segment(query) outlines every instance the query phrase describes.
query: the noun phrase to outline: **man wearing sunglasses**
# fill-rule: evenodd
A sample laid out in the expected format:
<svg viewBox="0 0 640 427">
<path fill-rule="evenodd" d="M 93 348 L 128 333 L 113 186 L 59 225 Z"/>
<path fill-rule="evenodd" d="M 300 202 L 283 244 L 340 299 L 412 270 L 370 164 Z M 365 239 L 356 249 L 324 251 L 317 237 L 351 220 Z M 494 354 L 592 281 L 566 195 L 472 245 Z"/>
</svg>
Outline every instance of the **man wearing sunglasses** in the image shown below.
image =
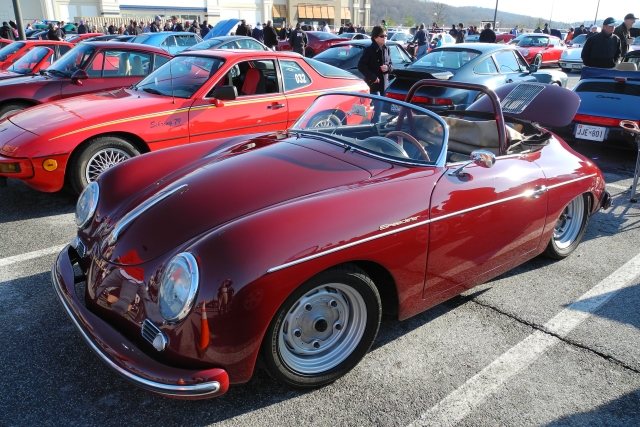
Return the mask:
<svg viewBox="0 0 640 427">
<path fill-rule="evenodd" d="M 371 33 L 372 44 L 364 49 L 361 57 L 358 63 L 358 69 L 363 76 L 370 89 L 371 94 L 383 96 L 389 84 L 388 75 L 393 72 L 393 66 L 390 51 L 386 44 L 387 36 L 387 32 L 385 28 L 381 26 L 374 26 Z M 372 119 L 372 123 L 378 123 L 381 115 L 381 103 L 374 101 L 374 113 Z"/>
</svg>

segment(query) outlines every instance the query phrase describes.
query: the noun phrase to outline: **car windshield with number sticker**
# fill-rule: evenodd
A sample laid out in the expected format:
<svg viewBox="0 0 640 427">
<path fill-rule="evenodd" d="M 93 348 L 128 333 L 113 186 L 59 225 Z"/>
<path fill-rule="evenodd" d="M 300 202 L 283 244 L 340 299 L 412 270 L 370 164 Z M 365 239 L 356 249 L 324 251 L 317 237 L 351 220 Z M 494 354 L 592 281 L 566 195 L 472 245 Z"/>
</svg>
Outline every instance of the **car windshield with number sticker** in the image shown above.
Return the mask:
<svg viewBox="0 0 640 427">
<path fill-rule="evenodd" d="M 446 48 L 444 49 L 437 49 L 427 54 L 417 61 L 413 65 L 422 66 L 435 67 L 439 68 L 458 69 L 462 67 L 480 55 L 481 53 L 478 51 L 466 49 L 454 48 Z"/>
<path fill-rule="evenodd" d="M 319 97 L 289 131 L 309 136 L 314 135 L 357 151 L 396 162 L 427 165 L 436 163 L 443 154 L 447 129 L 445 122 L 438 116 L 428 110 L 387 99 L 373 96 L 359 96 L 344 94 L 327 94 Z"/>
<path fill-rule="evenodd" d="M 208 80 L 225 62 L 223 59 L 214 57 L 194 56 L 181 55 L 176 57 L 152 73 L 135 86 L 136 90 L 158 95 L 173 96 L 180 98 L 189 98 L 208 81 Z"/>
</svg>

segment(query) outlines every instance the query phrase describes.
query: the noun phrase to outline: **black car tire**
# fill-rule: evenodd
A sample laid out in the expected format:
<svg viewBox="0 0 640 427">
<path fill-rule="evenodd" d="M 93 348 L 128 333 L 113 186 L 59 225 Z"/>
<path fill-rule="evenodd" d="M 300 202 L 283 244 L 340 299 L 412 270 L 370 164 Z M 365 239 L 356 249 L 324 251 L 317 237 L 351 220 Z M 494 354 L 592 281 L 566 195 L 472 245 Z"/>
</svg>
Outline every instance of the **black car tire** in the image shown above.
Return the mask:
<svg viewBox="0 0 640 427">
<path fill-rule="evenodd" d="M 544 252 L 545 256 L 555 259 L 562 259 L 567 257 L 577 248 L 583 237 L 587 227 L 589 219 L 590 208 L 590 197 L 585 194 L 581 194 L 572 200 L 565 208 L 561 214 L 556 225 L 552 236 Z"/>
<path fill-rule="evenodd" d="M 315 52 L 310 48 L 306 48 L 305 51 L 305 57 L 309 58 L 313 58 L 315 56 Z"/>
<path fill-rule="evenodd" d="M 540 68 L 542 65 L 542 55 L 538 54 L 534 59 L 532 62 L 533 65 L 537 65 Z"/>
<path fill-rule="evenodd" d="M 570 68 L 566 68 L 560 67 L 562 72 L 563 72 L 567 74 L 571 72 L 571 69 Z"/>
<path fill-rule="evenodd" d="M 374 341 L 379 328 L 382 308 L 378 290 L 366 273 L 353 264 L 342 264 L 323 271 L 305 282 L 292 293 L 279 308 L 266 331 L 261 350 L 263 365 L 274 379 L 288 386 L 303 388 L 317 387 L 333 382 L 347 373 L 360 362 Z M 304 323 L 306 311 L 313 324 Z M 331 317 L 332 313 L 339 313 L 340 317 Z M 322 321 L 324 329 L 317 327 Z M 319 334 L 325 334 L 325 338 L 318 338 Z"/>
<path fill-rule="evenodd" d="M 7 104 L 1 107 L 0 108 L 0 120 L 11 114 L 13 114 L 25 109 L 31 107 L 32 105 L 22 102 L 15 102 L 13 103 Z"/>
<path fill-rule="evenodd" d="M 89 183 L 87 176 L 87 168 L 91 167 L 90 162 L 97 162 L 98 156 L 104 155 L 106 161 L 102 162 L 103 168 L 101 172 L 129 158 L 139 155 L 140 153 L 133 145 L 123 138 L 112 136 L 102 136 L 90 140 L 72 155 L 69 161 L 68 175 L 67 178 L 70 189 L 75 193 L 80 193 Z"/>
</svg>

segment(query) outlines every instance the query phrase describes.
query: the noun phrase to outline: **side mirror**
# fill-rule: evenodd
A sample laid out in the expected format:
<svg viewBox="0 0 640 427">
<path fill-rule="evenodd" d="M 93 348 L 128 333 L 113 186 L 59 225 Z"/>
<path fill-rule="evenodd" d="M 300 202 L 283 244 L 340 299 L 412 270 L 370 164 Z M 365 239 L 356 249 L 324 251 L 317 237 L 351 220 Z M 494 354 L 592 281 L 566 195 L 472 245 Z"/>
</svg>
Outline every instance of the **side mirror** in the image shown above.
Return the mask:
<svg viewBox="0 0 640 427">
<path fill-rule="evenodd" d="M 534 64 L 531 64 L 528 69 L 529 73 L 534 73 L 538 71 L 538 66 Z"/>
<path fill-rule="evenodd" d="M 491 168 L 495 163 L 495 156 L 492 152 L 485 150 L 474 150 L 470 156 L 470 161 L 464 164 L 458 168 L 448 174 L 451 176 L 456 176 L 461 177 L 467 174 L 463 170 L 465 167 L 473 163 L 478 166 L 485 168 Z"/>
<path fill-rule="evenodd" d="M 235 100 L 238 96 L 236 87 L 232 85 L 225 85 L 216 88 L 213 90 L 210 96 L 218 100 L 223 101 Z"/>
<path fill-rule="evenodd" d="M 72 83 L 79 85 L 82 85 L 81 79 L 82 80 L 88 79 L 88 75 L 85 70 L 78 69 L 80 70 L 77 70 L 72 74 L 71 79 Z"/>
</svg>

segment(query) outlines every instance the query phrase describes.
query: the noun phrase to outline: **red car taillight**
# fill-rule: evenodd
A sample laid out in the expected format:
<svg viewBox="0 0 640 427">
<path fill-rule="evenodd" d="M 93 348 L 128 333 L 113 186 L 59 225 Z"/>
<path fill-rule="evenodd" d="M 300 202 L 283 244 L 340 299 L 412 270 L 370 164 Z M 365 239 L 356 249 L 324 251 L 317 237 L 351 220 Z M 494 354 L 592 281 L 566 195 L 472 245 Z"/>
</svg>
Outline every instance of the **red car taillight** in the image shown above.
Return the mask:
<svg viewBox="0 0 640 427">
<path fill-rule="evenodd" d="M 587 115 L 581 114 L 576 114 L 573 121 L 585 123 L 596 124 L 611 127 L 618 127 L 623 119 L 602 117 L 598 116 Z M 640 125 L 637 121 L 635 123 Z"/>
<path fill-rule="evenodd" d="M 403 101 L 406 99 L 406 95 L 399 94 L 393 93 L 387 93 L 386 96 L 392 99 Z"/>
</svg>

